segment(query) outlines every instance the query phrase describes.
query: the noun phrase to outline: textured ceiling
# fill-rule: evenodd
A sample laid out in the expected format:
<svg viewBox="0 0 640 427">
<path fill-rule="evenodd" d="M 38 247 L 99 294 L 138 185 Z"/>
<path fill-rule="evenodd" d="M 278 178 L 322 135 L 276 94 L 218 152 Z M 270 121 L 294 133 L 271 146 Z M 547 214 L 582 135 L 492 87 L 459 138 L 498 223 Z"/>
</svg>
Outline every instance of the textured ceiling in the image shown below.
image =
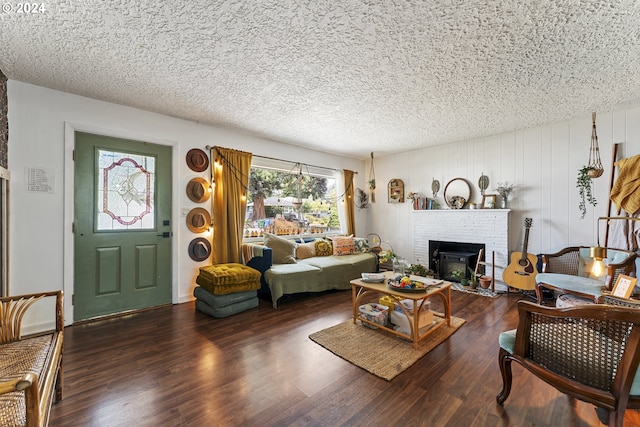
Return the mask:
<svg viewBox="0 0 640 427">
<path fill-rule="evenodd" d="M 5 2 L 0 17 L 0 68 L 8 78 L 221 127 L 235 129 L 271 139 L 345 155 L 366 158 L 370 152 L 381 155 L 510 131 L 640 104 L 640 0 L 582 0 L 483 1 L 444 0 L 276 0 L 104 1 L 100 0 L 54 1 L 45 1 L 42 13 L 18 13 L 19 2 Z"/>
</svg>

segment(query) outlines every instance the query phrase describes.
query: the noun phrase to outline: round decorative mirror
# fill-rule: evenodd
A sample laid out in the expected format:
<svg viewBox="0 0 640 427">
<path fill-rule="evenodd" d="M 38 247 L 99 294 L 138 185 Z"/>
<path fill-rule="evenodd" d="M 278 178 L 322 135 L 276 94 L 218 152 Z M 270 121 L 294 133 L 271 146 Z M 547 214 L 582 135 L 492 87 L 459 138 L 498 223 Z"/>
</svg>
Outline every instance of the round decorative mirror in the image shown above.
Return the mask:
<svg viewBox="0 0 640 427">
<path fill-rule="evenodd" d="M 471 193 L 471 188 L 468 182 L 462 178 L 454 178 L 448 182 L 444 190 L 444 198 L 447 205 L 453 209 L 461 209 L 469 202 Z"/>
</svg>

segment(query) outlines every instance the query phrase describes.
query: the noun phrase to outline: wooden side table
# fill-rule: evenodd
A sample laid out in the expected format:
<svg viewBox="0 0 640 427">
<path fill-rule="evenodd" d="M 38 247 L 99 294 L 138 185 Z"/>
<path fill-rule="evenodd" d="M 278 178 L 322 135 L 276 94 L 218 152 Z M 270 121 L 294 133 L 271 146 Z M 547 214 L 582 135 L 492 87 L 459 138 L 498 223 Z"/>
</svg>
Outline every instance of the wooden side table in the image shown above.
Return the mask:
<svg viewBox="0 0 640 427">
<path fill-rule="evenodd" d="M 393 272 L 385 272 L 385 280 L 381 283 L 375 283 L 365 282 L 360 279 L 351 280 L 352 290 L 353 320 L 354 325 L 358 320 L 412 341 L 417 350 L 419 342 L 439 328 L 445 325 L 451 326 L 451 283 L 444 281 L 437 285 L 428 287 L 424 292 L 404 292 L 388 287 L 387 280 L 393 277 Z M 359 315 L 359 307 L 364 296 L 373 293 L 387 295 L 398 302 L 402 300 L 409 299 L 413 301 L 413 314 L 401 304 L 398 305 L 408 318 L 412 318 L 410 335 L 402 333 L 384 325 L 380 325 L 364 318 Z M 444 313 L 435 313 L 436 324 L 420 335 L 419 315 L 424 303 L 434 296 L 440 297 L 444 307 Z M 417 276 L 409 276 L 413 281 L 427 281 L 428 279 Z"/>
</svg>

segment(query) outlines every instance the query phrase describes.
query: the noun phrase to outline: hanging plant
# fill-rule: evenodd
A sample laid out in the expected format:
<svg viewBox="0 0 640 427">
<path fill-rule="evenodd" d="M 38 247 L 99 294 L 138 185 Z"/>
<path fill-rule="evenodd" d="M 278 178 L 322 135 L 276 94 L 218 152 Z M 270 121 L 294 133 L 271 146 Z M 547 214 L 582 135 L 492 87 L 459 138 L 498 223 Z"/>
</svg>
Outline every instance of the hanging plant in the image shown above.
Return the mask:
<svg viewBox="0 0 640 427">
<path fill-rule="evenodd" d="M 376 185 L 374 167 L 374 155 L 372 151 L 370 154 L 371 158 L 371 162 L 370 166 L 369 177 L 368 183 L 370 192 L 370 199 L 371 203 L 375 203 L 375 193 Z"/>
<path fill-rule="evenodd" d="M 592 177 L 591 172 L 596 168 L 589 166 L 583 166 L 579 171 L 577 179 L 576 187 L 578 188 L 580 200 L 579 203 L 579 208 L 581 212 L 581 219 L 585 218 L 586 212 L 586 204 L 588 203 L 595 207 L 597 205 L 597 201 L 593 194 L 592 189 Z"/>
</svg>

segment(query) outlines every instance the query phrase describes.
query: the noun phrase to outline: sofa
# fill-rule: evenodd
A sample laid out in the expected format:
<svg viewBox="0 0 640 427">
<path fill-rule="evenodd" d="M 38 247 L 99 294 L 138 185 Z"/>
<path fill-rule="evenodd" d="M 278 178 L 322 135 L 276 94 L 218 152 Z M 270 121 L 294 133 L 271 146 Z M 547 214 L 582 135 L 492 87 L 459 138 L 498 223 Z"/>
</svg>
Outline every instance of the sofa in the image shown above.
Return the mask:
<svg viewBox="0 0 640 427">
<path fill-rule="evenodd" d="M 366 243 L 366 239 L 356 238 L 352 236 L 338 236 L 330 238 L 317 238 L 297 241 L 266 233 L 262 243 L 246 243 L 242 244 L 243 263 L 261 272 L 261 287 L 258 294 L 262 297 L 270 298 L 274 309 L 278 309 L 279 301 L 283 296 L 309 292 L 320 292 L 330 290 L 347 290 L 351 288 L 350 280 L 361 277 L 362 272 L 378 272 L 378 256 L 371 252 Z"/>
</svg>

